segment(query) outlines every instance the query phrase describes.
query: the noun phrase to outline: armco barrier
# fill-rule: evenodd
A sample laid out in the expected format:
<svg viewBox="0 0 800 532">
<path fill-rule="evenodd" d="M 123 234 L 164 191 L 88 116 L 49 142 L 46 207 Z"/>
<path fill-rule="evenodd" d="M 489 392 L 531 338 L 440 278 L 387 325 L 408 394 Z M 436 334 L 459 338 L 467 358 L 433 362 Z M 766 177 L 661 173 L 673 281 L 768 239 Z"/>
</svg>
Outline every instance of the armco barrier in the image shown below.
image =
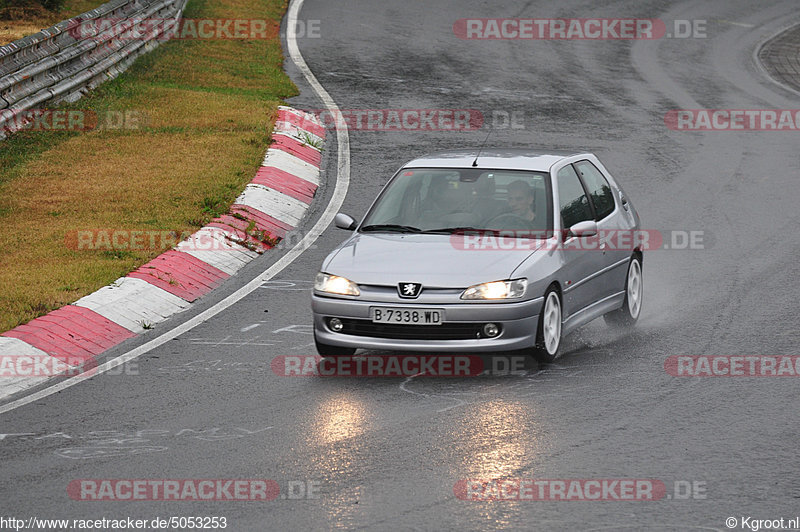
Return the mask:
<svg viewBox="0 0 800 532">
<path fill-rule="evenodd" d="M 27 110 L 64 101 L 76 101 L 87 91 L 116 76 L 130 66 L 137 57 L 157 47 L 179 22 L 187 0 L 112 0 L 95 9 L 4 46 L 0 47 L 0 138 L 5 138 L 5 132 L 17 130 L 22 125 L 16 117 Z M 129 38 L 131 28 L 139 22 L 154 19 L 164 22 L 154 31 L 145 31 L 141 38 Z M 110 27 L 89 21 L 112 22 Z"/>
</svg>

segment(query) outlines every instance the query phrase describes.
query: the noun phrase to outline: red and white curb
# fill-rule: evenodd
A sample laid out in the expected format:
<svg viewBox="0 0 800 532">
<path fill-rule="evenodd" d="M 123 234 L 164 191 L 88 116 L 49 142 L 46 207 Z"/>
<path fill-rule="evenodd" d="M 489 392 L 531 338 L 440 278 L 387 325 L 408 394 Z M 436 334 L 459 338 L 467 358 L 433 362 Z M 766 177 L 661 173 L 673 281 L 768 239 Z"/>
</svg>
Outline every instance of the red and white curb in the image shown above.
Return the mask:
<svg viewBox="0 0 800 532">
<path fill-rule="evenodd" d="M 272 143 L 255 177 L 236 200 L 227 214 L 217 218 L 187 239 L 126 276 L 75 302 L 0 335 L 0 399 L 31 387 L 57 375 L 43 375 L 49 368 L 88 363 L 105 351 L 186 309 L 195 301 L 217 287 L 298 225 L 303 218 L 319 185 L 321 150 L 326 131 L 316 116 L 281 105 L 273 131 Z M 62 364 L 46 364 L 48 357 L 55 357 Z M 254 228 L 256 232 L 266 238 L 254 238 Z"/>
</svg>

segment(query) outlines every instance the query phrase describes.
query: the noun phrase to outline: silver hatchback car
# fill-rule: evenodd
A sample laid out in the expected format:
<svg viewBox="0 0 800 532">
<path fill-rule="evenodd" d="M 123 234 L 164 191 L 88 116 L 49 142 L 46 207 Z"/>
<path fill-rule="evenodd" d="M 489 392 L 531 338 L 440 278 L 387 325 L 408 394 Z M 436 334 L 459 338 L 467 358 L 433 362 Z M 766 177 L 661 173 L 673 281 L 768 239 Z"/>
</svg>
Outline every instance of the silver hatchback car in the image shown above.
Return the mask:
<svg viewBox="0 0 800 532">
<path fill-rule="evenodd" d="M 323 357 L 352 356 L 357 348 L 438 353 L 481 353 L 525 350 L 541 361 L 550 362 L 558 356 L 562 337 L 579 326 L 603 315 L 609 323 L 632 325 L 641 313 L 643 292 L 643 247 L 639 217 L 629 198 L 599 160 L 591 153 L 507 149 L 450 151 L 422 157 L 405 164 L 386 185 L 360 224 L 347 214 L 336 215 L 335 226 L 355 232 L 327 256 L 315 281 L 312 299 L 316 348 Z"/>
</svg>

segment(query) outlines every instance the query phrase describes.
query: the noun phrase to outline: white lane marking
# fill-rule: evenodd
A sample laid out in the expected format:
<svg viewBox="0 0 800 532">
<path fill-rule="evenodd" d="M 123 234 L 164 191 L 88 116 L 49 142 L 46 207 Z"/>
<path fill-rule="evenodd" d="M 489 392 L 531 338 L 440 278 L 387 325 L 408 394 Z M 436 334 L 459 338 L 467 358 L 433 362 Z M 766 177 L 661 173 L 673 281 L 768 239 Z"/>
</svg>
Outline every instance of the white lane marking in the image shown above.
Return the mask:
<svg viewBox="0 0 800 532">
<path fill-rule="evenodd" d="M 240 332 L 246 332 L 250 330 L 254 329 L 260 326 L 259 322 L 242 328 L 241 327 Z"/>
<path fill-rule="evenodd" d="M 253 346 L 273 346 L 282 343 L 279 341 L 254 342 L 255 339 L 238 341 L 229 341 L 225 340 L 221 341 L 217 341 L 213 340 L 205 341 L 201 339 L 197 339 L 190 342 L 193 345 L 206 345 L 214 347 L 218 347 L 223 345 L 230 346 L 242 347 L 246 345 Z"/>
<path fill-rule="evenodd" d="M 330 201 L 319 219 L 311 229 L 294 247 L 263 273 L 232 294 L 201 313 L 171 330 L 128 352 L 104 363 L 96 368 L 94 374 L 99 375 L 138 357 L 191 330 L 234 304 L 257 289 L 266 281 L 271 279 L 282 271 L 311 246 L 331 223 L 337 211 L 341 208 L 350 184 L 350 152 L 348 128 L 345 124 L 336 124 L 337 140 L 337 175 L 334 190 Z M 340 112 L 339 108 L 311 71 L 299 50 L 295 36 L 290 33 L 287 37 L 287 46 L 290 58 L 322 101 L 326 108 L 333 113 Z M 0 406 L 0 414 L 5 413 L 34 402 L 70 387 L 92 377 L 93 375 L 81 374 L 27 396 Z M 293 0 L 289 8 L 287 24 L 292 28 L 297 23 L 299 11 L 305 0 Z"/>
<path fill-rule="evenodd" d="M 771 41 L 788 30 L 794 28 L 796 24 L 792 22 L 790 25 L 782 27 L 777 31 L 760 40 L 757 46 L 754 47 L 751 54 L 752 62 L 756 66 L 762 77 L 773 84 L 793 93 L 796 95 L 800 95 L 800 91 L 772 77 L 770 73 L 759 57 L 761 51 L 767 43 Z"/>
<path fill-rule="evenodd" d="M 444 394 L 430 394 L 415 392 L 405 387 L 413 378 L 425 374 L 419 373 L 408 377 L 400 384 L 399 388 L 403 391 L 411 394 L 429 398 L 434 398 L 455 400 L 456 404 L 450 406 L 436 411 L 438 414 L 467 404 L 466 401 Z"/>
<path fill-rule="evenodd" d="M 307 280 L 276 280 L 265 282 L 261 288 L 268 289 L 277 290 L 300 291 L 311 290 L 315 282 Z"/>
<path fill-rule="evenodd" d="M 240 344 L 239 347 L 243 347 L 247 345 L 257 345 L 259 346 L 263 344 L 254 342 L 260 338 L 261 338 L 261 334 L 251 339 L 249 339 Z"/>
<path fill-rule="evenodd" d="M 752 28 L 756 26 L 754 24 L 744 23 L 726 20 L 721 19 L 717 21 L 721 23 L 726 23 L 731 25 L 743 27 L 748 28 Z"/>
<path fill-rule="evenodd" d="M 215 347 L 220 345 L 228 343 L 228 340 L 230 340 L 231 336 L 229 335 L 223 338 L 215 343 L 211 344 L 212 345 Z"/>
<path fill-rule="evenodd" d="M 314 342 L 312 342 L 307 344 L 296 346 L 289 349 L 295 350 L 299 350 L 308 348 L 316 346 Z"/>
<path fill-rule="evenodd" d="M 305 324 L 293 324 L 288 326 L 277 329 L 272 331 L 273 334 L 284 332 L 290 332 L 300 334 L 304 334 L 313 335 L 313 325 Z"/>
</svg>

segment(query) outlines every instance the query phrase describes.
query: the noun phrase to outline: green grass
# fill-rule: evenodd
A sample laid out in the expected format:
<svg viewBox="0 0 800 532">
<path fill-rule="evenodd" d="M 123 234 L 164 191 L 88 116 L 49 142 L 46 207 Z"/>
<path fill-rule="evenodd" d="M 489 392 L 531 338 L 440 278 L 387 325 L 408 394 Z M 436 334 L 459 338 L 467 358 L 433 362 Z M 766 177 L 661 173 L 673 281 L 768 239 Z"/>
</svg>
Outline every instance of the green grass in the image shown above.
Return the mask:
<svg viewBox="0 0 800 532">
<path fill-rule="evenodd" d="M 0 45 L 6 44 L 54 25 L 60 21 L 70 18 L 95 8 L 106 2 L 102 0 L 56 0 L 46 2 L 47 7 L 34 0 L 0 0 Z"/>
</svg>

